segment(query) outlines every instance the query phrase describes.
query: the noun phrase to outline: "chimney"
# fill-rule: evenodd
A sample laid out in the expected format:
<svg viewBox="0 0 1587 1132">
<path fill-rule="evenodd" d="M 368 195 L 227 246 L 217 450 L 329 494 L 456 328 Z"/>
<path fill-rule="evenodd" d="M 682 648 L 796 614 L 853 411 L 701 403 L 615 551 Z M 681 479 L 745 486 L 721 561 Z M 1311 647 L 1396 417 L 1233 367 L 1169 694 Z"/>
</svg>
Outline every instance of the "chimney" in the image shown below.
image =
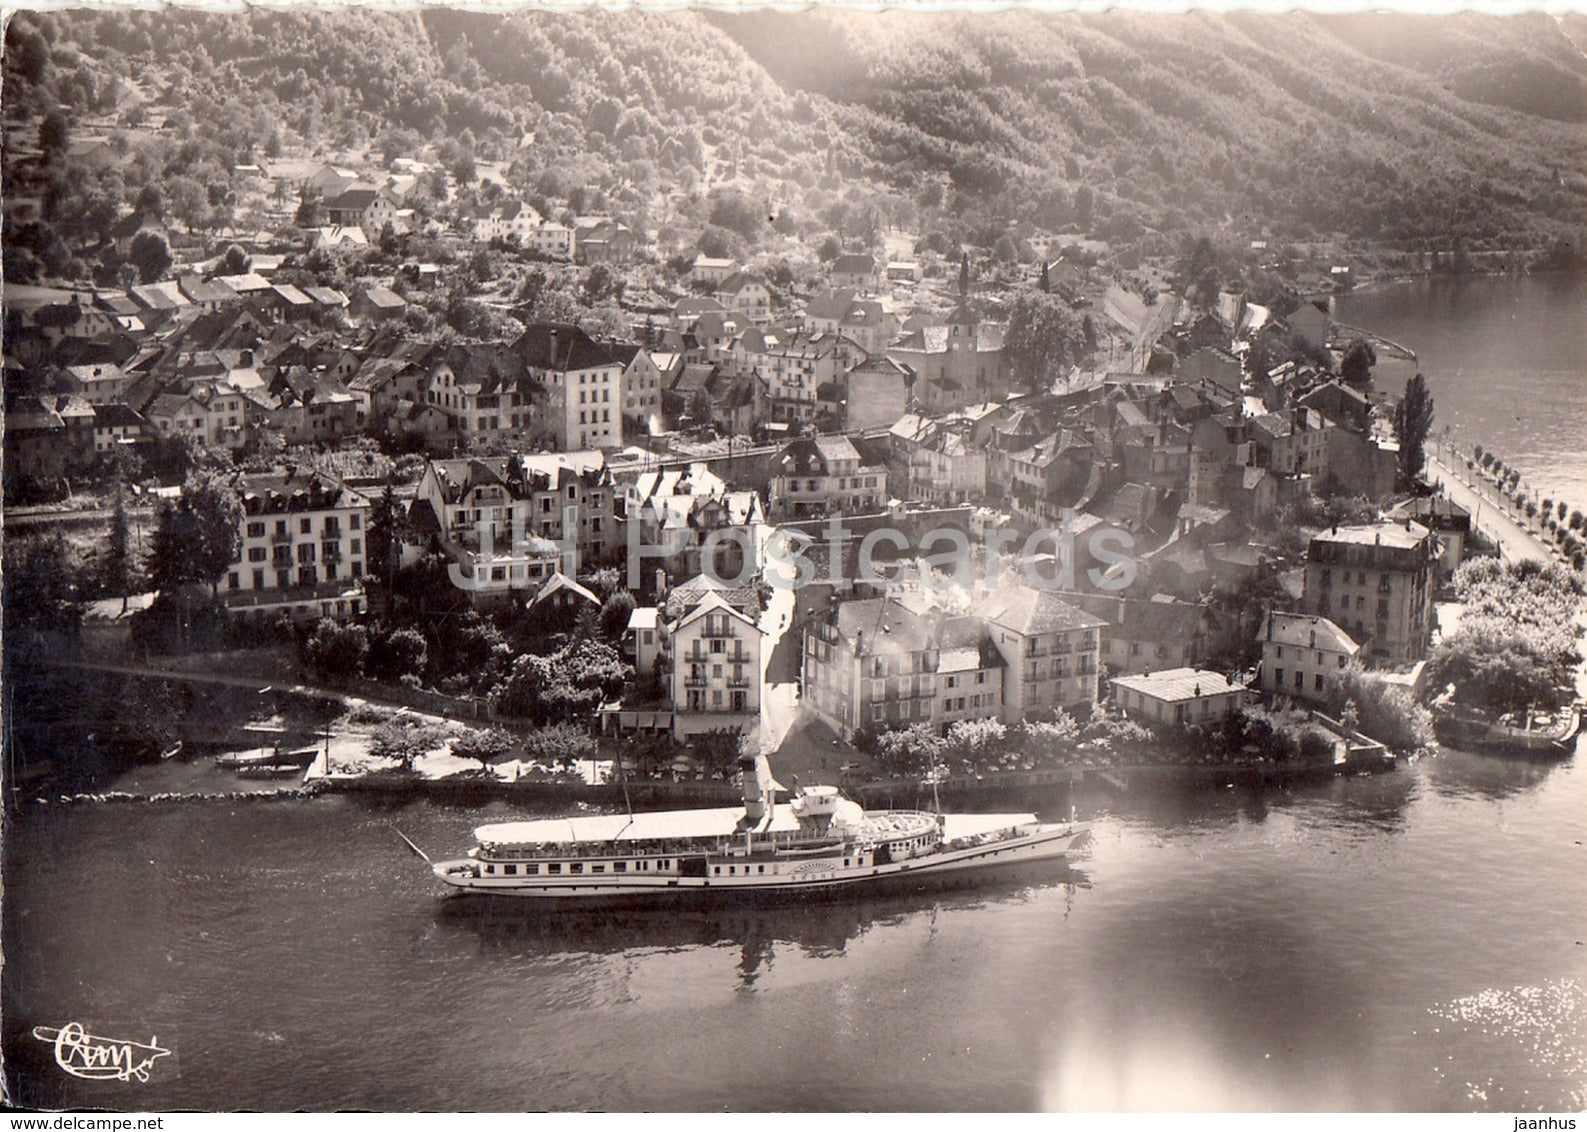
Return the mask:
<svg viewBox="0 0 1587 1132">
<path fill-rule="evenodd" d="M 746 754 L 739 758 L 746 818 L 749 822 L 759 825 L 769 817 L 775 788 L 767 757 L 763 754 L 750 755 Z"/>
</svg>

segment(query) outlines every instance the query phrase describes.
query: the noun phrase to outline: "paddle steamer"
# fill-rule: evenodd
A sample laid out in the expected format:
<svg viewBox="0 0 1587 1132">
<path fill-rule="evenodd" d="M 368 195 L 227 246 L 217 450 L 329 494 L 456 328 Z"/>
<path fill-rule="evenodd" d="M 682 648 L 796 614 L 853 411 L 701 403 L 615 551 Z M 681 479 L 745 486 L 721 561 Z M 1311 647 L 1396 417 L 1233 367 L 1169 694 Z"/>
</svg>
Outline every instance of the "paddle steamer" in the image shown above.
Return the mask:
<svg viewBox="0 0 1587 1132">
<path fill-rule="evenodd" d="M 744 806 L 537 820 L 486 825 L 475 830 L 477 844 L 465 857 L 431 864 L 437 878 L 462 891 L 579 905 L 713 903 L 735 899 L 779 900 L 976 882 L 1029 866 L 1062 861 L 1089 830 L 1083 824 L 1040 822 L 1034 814 L 944 815 L 925 811 L 891 810 L 869 813 L 831 786 L 805 786 L 782 804 L 766 758 L 762 754 L 741 759 Z"/>
</svg>

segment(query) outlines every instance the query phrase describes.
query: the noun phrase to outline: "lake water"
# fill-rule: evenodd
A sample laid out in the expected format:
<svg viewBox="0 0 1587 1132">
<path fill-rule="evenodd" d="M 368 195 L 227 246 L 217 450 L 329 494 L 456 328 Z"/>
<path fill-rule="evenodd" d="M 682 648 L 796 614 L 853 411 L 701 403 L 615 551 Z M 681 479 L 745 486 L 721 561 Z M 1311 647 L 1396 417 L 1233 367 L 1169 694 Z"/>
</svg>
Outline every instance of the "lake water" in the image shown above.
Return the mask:
<svg viewBox="0 0 1587 1132">
<path fill-rule="evenodd" d="M 1154 798 L 1083 786 L 1076 801 L 1096 832 L 1082 858 L 1041 881 L 975 893 L 781 910 L 578 917 L 550 922 L 449 897 L 395 836 L 395 825 L 432 852 L 462 850 L 473 826 L 510 815 L 505 804 L 467 809 L 417 802 L 391 808 L 353 799 L 31 807 L 10 819 L 4 868 L 4 1040 L 12 1098 L 26 1105 L 146 1109 L 1010 1109 L 1581 1110 L 1587 1099 L 1587 780 L 1580 759 L 1545 765 L 1449 752 L 1387 774 L 1286 790 L 1193 791 Z M 1341 299 L 1341 316 L 1417 348 L 1438 400 L 1440 421 L 1507 454 L 1540 485 L 1583 501 L 1582 284 L 1552 278 L 1415 284 Z M 78 1021 L 94 1034 L 168 1048 L 146 1084 L 67 1077 L 33 1030 Z"/>
<path fill-rule="evenodd" d="M 790 909 L 579 916 L 557 923 L 447 895 L 397 838 L 393 823 L 430 850 L 461 850 L 473 825 L 507 815 L 505 805 L 465 810 L 417 802 L 391 810 L 355 800 L 35 807 L 15 821 L 6 872 L 6 1040 L 13 1095 L 27 1105 L 255 1109 L 1175 1109 L 1578 1110 L 1587 1096 L 1587 774 L 1574 762 L 1552 767 L 1449 754 L 1392 773 L 1280 792 L 1208 791 L 1154 800 L 1080 791 L 1080 808 L 1098 816 L 1093 844 L 1080 860 L 1044 880 L 975 893 Z M 63 1075 L 30 1029 L 73 1021 L 102 1036 L 158 1043 L 173 1052 L 145 1083 L 80 1081 Z"/>
<path fill-rule="evenodd" d="M 1546 497 L 1561 498 L 1587 510 L 1587 278 L 1579 275 L 1423 279 L 1335 297 L 1334 318 L 1376 332 L 1417 352 L 1417 363 L 1383 360 L 1375 372 L 1379 387 L 1398 394 L 1411 373 L 1423 371 L 1435 400 L 1435 435 L 1448 426 L 1454 438 L 1468 446 L 1479 443 L 1499 453 Z"/>
</svg>

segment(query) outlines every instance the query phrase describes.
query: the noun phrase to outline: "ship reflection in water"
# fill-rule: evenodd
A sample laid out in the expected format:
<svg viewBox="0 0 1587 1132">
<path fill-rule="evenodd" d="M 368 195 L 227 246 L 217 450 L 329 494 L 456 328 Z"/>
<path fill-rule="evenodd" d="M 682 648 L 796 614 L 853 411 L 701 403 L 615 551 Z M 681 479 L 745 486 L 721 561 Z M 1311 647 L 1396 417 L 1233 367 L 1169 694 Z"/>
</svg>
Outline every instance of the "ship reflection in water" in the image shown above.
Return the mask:
<svg viewBox="0 0 1587 1132">
<path fill-rule="evenodd" d="M 729 946 L 739 949 L 738 986 L 748 990 L 784 945 L 814 960 L 841 956 L 873 927 L 899 925 L 917 918 L 1020 902 L 1037 890 L 1062 890 L 1066 919 L 1078 890 L 1091 887 L 1084 870 L 1055 862 L 1040 879 L 983 883 L 970 892 L 930 895 L 912 894 L 775 906 L 734 905 L 708 909 L 547 910 L 508 896 L 451 896 L 438 901 L 434 918 L 441 933 L 477 936 L 481 953 L 520 960 L 678 951 Z"/>
<path fill-rule="evenodd" d="M 1441 746 L 1429 764 L 1427 777 L 1432 789 L 1442 796 L 1488 801 L 1499 801 L 1537 791 L 1561 768 L 1570 764 L 1571 759 L 1541 758 L 1491 753 L 1469 753 Z"/>
</svg>

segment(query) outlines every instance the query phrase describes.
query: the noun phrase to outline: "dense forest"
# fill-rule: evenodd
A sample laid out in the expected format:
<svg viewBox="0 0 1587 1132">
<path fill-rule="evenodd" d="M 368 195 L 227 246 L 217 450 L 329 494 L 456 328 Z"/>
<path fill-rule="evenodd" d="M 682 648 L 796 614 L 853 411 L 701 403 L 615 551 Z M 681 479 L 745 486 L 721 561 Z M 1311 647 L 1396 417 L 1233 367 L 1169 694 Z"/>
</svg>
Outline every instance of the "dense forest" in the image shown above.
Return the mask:
<svg viewBox="0 0 1587 1132">
<path fill-rule="evenodd" d="M 853 243 L 891 223 L 986 247 L 1015 221 L 1143 247 L 1211 230 L 1303 241 L 1339 233 L 1413 250 L 1465 247 L 1533 250 L 1577 240 L 1587 193 L 1587 21 L 1581 17 L 1060 14 L 1019 11 L 990 14 L 523 12 L 506 15 L 432 9 L 420 11 L 255 10 L 236 14 L 160 11 L 18 13 L 6 27 L 4 75 L 7 150 L 35 135 L 44 151 L 87 124 L 164 125 L 105 189 L 106 208 L 174 170 L 199 188 L 191 209 L 223 208 L 234 163 L 366 150 L 388 157 L 443 145 L 501 165 L 523 191 L 617 211 L 649 227 L 663 198 L 699 200 L 731 187 L 786 231 L 829 231 Z M 746 241 L 757 237 L 758 214 L 736 229 Z M 709 224 L 709 204 L 681 220 Z"/>
</svg>

